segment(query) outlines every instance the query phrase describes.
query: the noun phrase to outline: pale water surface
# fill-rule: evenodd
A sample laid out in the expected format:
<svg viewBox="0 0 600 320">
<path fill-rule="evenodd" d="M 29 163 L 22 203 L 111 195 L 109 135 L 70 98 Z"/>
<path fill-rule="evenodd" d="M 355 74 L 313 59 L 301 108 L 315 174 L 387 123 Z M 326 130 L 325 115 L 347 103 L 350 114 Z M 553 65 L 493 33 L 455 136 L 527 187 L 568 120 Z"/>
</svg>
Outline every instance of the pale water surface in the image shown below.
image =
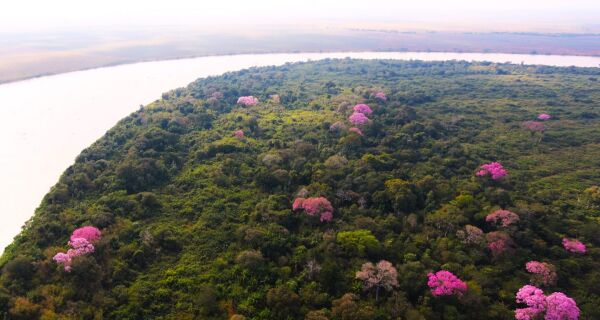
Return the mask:
<svg viewBox="0 0 600 320">
<path fill-rule="evenodd" d="M 139 108 L 140 104 L 146 104 L 158 99 L 163 92 L 186 85 L 197 78 L 255 66 L 280 65 L 289 62 L 347 57 L 369 59 L 467 60 L 569 66 L 600 67 L 600 57 L 527 55 L 505 54 L 384 52 L 361 52 L 357 53 L 319 53 L 273 54 L 220 56 L 131 64 L 69 73 L 0 85 L 0 187 L 0 251 L 9 244 L 25 222 L 30 218 L 43 197 L 80 152 L 100 137 L 119 120 Z"/>
</svg>

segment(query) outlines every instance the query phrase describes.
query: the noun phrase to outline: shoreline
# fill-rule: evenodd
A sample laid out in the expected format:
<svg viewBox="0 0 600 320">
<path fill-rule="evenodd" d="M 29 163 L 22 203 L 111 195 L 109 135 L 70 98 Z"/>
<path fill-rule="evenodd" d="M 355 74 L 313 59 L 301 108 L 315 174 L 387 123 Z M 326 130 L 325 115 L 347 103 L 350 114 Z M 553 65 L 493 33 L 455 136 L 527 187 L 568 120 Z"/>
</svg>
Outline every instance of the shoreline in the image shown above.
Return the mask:
<svg viewBox="0 0 600 320">
<path fill-rule="evenodd" d="M 230 56 L 253 55 L 284 54 L 329 54 L 346 53 L 350 54 L 363 53 L 377 53 L 428 54 L 453 54 L 466 55 L 470 54 L 493 55 L 520 55 L 529 56 L 552 57 L 552 56 L 561 57 L 592 58 L 600 58 L 600 55 L 589 55 L 542 53 L 522 53 L 490 52 L 486 52 L 442 51 L 404 51 L 382 50 L 360 51 L 348 51 L 328 50 L 310 51 L 312 50 L 302 51 L 263 51 L 243 52 L 219 54 L 211 54 L 171 57 L 167 58 L 145 59 L 119 62 L 102 65 L 63 71 L 64 72 L 57 72 L 45 73 L 32 76 L 17 78 L 10 80 L 0 80 L 0 85 L 4 85 L 65 74 L 92 70 L 144 63 L 172 61 L 213 57 L 225 57 Z M 600 67 L 600 62 L 599 65 L 591 68 L 596 68 Z"/>
</svg>

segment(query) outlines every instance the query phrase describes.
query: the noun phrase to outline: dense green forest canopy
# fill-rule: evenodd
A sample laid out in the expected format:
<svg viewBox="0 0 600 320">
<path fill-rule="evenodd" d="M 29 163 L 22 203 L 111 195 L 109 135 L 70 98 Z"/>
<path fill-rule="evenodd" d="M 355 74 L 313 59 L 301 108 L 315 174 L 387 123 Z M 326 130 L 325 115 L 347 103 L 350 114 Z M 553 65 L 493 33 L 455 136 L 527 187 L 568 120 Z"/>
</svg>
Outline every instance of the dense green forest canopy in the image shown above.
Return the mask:
<svg viewBox="0 0 600 320">
<path fill-rule="evenodd" d="M 8 319 L 514 319 L 515 293 L 525 284 L 537 282 L 525 268 L 528 261 L 540 261 L 554 268 L 555 278 L 540 284 L 545 293 L 562 292 L 574 299 L 581 310 L 581 319 L 600 319 L 600 115 L 600 68 L 563 68 L 468 62 L 368 61 L 346 59 L 290 64 L 279 67 L 254 68 L 199 80 L 175 90 L 122 120 L 103 137 L 81 153 L 61 177 L 1 259 L 0 309 Z M 72 230 L 88 224 L 102 231 L 94 252 L 74 258 L 69 273 L 52 258 L 66 249 Z M 428 274 L 447 269 L 467 284 L 458 294 L 437 297 L 428 286 Z M 355 104 L 366 103 L 372 110 L 367 123 L 351 131 L 348 119 Z M 500 180 L 476 175 L 482 164 L 498 161 L 509 173 Z M 566 251 L 561 239 L 578 239 L 588 248 L 584 254 Z M 540 112 L 552 115 L 539 131 L 522 124 L 536 119 Z M 376 267 L 387 282 L 370 283 L 363 281 Z M 258 104 L 245 106 L 236 103 L 240 96 L 256 96 Z M 332 218 L 309 213 L 332 206 Z M 485 242 L 502 241 L 504 247 L 498 251 Z M 491 213 L 511 225 L 485 218 Z"/>
</svg>

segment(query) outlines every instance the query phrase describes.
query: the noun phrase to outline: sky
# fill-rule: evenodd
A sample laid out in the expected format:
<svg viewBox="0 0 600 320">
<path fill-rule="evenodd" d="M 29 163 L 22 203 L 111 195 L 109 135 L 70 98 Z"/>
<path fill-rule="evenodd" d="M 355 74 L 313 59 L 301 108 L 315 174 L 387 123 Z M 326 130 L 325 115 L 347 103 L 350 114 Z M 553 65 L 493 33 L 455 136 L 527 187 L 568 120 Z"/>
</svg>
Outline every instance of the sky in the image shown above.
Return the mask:
<svg viewBox="0 0 600 320">
<path fill-rule="evenodd" d="M 502 31 L 518 24 L 525 31 L 534 31 L 545 28 L 578 28 L 585 32 L 585 26 L 600 25 L 600 0 L 504 0 L 500 1 L 480 0 L 409 0 L 307 0 L 299 1 L 277 0 L 229 0 L 207 1 L 172 0 L 112 0 L 92 1 L 70 0 L 23 0 L 15 1 L 5 0 L 0 6 L 0 33 L 36 32 L 77 27 L 95 27 L 99 26 L 128 27 L 173 25 L 195 26 L 214 29 L 243 25 L 278 24 L 311 24 L 315 22 L 364 25 L 377 24 L 428 26 L 433 29 L 448 26 L 457 26 L 473 31 Z"/>
</svg>

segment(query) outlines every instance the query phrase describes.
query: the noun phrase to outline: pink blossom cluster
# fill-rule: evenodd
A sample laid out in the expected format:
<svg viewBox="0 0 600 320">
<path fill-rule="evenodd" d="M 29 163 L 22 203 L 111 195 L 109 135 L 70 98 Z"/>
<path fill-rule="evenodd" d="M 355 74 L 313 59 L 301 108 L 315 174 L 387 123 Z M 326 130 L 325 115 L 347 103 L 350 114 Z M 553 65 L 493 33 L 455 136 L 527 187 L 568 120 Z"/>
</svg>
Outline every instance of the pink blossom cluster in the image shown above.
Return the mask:
<svg viewBox="0 0 600 320">
<path fill-rule="evenodd" d="M 89 242 L 94 242 L 100 239 L 101 235 L 101 233 L 96 227 L 90 226 L 84 226 L 73 231 L 73 232 L 70 238 L 72 242 L 75 238 L 82 238 L 88 241 Z"/>
<path fill-rule="evenodd" d="M 397 276 L 397 271 L 389 261 L 382 260 L 375 265 L 373 263 L 369 262 L 362 265 L 361 271 L 356 272 L 356 279 L 363 281 L 365 291 L 374 287 L 381 287 L 389 291 L 398 285 Z"/>
<path fill-rule="evenodd" d="M 363 136 L 363 135 L 362 131 L 358 128 L 357 127 L 353 127 L 348 130 L 351 132 L 353 132 L 361 136 Z"/>
<path fill-rule="evenodd" d="M 92 243 L 87 240 L 88 239 L 82 238 L 75 238 L 68 242 L 72 249 L 69 249 L 67 253 L 71 255 L 72 256 L 78 256 L 93 253 L 95 249 Z"/>
<path fill-rule="evenodd" d="M 529 307 L 525 308 L 519 308 L 515 310 L 515 318 L 518 320 L 532 320 L 545 311 L 546 307 L 545 296 L 542 290 L 534 286 L 530 285 L 526 285 L 519 289 L 516 295 L 516 302 L 525 304 Z"/>
<path fill-rule="evenodd" d="M 292 206 L 293 210 L 303 209 L 308 215 L 313 216 L 320 215 L 320 222 L 327 221 L 331 221 L 333 218 L 333 208 L 330 202 L 326 198 L 322 197 L 318 197 L 302 198 L 300 197 L 295 199 Z"/>
<path fill-rule="evenodd" d="M 369 120 L 365 114 L 358 112 L 354 112 L 353 114 L 348 117 L 350 118 L 348 118 L 351 123 L 355 125 L 362 125 L 366 124 Z"/>
<path fill-rule="evenodd" d="M 243 130 L 236 130 L 233 135 L 235 136 L 233 137 L 239 138 L 243 138 L 245 135 Z"/>
<path fill-rule="evenodd" d="M 503 168 L 502 164 L 498 162 L 492 162 L 490 163 L 481 165 L 480 169 L 476 174 L 476 176 L 482 176 L 491 175 L 492 179 L 495 180 L 501 179 L 503 177 L 507 175 L 507 170 Z"/>
<path fill-rule="evenodd" d="M 374 94 L 374 98 L 383 102 L 387 101 L 387 97 L 384 92 L 380 91 L 379 91 Z"/>
<path fill-rule="evenodd" d="M 537 119 L 541 120 L 543 121 L 548 120 L 552 117 L 548 114 L 544 113 L 538 115 Z"/>
<path fill-rule="evenodd" d="M 63 264 L 64 266 L 64 270 L 68 272 L 72 271 L 71 270 L 71 263 L 72 257 L 71 255 L 67 253 L 59 252 L 53 258 L 54 261 L 59 264 Z"/>
<path fill-rule="evenodd" d="M 580 314 L 580 310 L 577 306 L 576 302 L 571 298 L 560 292 L 555 292 L 546 296 L 541 289 L 531 285 L 525 285 L 516 293 L 516 302 L 526 304 L 528 308 L 519 308 L 515 310 L 515 318 L 518 320 L 528 320 L 541 319 L 542 315 L 544 320 L 577 320 Z"/>
<path fill-rule="evenodd" d="M 578 240 L 574 239 L 563 238 L 562 241 L 563 247 L 568 251 L 575 253 L 582 253 L 582 254 L 586 252 L 586 246 Z"/>
<path fill-rule="evenodd" d="M 363 113 L 361 114 L 367 115 L 371 115 L 372 113 L 372 109 L 366 104 L 358 104 L 353 107 L 354 112 Z"/>
<path fill-rule="evenodd" d="M 560 292 L 555 292 L 546 297 L 546 303 L 547 307 L 546 311 L 545 320 L 577 320 L 580 315 L 580 310 L 577 306 L 575 300 Z"/>
<path fill-rule="evenodd" d="M 256 97 L 252 96 L 242 96 L 238 98 L 237 103 L 238 104 L 246 106 L 252 106 L 257 104 L 258 103 L 258 99 Z"/>
<path fill-rule="evenodd" d="M 53 259 L 56 263 L 64 265 L 64 270 L 70 273 L 72 260 L 75 257 L 84 255 L 95 252 L 94 242 L 100 239 L 102 233 L 97 228 L 90 226 L 86 226 L 81 228 L 74 230 L 68 243 L 71 248 L 66 253 L 60 252 L 55 255 Z"/>
<path fill-rule="evenodd" d="M 466 292 L 467 288 L 466 283 L 461 280 L 452 273 L 445 270 L 441 270 L 435 273 L 428 273 L 428 285 L 431 289 L 432 294 L 435 296 L 452 295 L 457 294 L 455 295 L 462 296 Z"/>
<path fill-rule="evenodd" d="M 495 232 L 491 232 L 486 235 L 486 239 L 488 244 L 487 246 L 491 253 L 495 257 L 501 254 L 507 250 L 510 246 L 512 242 L 511 237 L 506 233 L 497 231 Z"/>
<path fill-rule="evenodd" d="M 485 220 L 503 227 L 506 227 L 518 221 L 519 221 L 519 217 L 516 213 L 506 210 L 497 210 L 487 215 Z"/>
<path fill-rule="evenodd" d="M 533 132 L 542 132 L 546 130 L 546 126 L 542 123 L 537 121 L 526 121 L 522 124 L 524 128 L 529 130 Z"/>
<path fill-rule="evenodd" d="M 547 286 L 555 284 L 557 279 L 557 276 L 554 265 L 544 262 L 534 261 L 530 261 L 526 263 L 526 270 L 534 275 L 532 282 L 538 284 Z"/>
</svg>

